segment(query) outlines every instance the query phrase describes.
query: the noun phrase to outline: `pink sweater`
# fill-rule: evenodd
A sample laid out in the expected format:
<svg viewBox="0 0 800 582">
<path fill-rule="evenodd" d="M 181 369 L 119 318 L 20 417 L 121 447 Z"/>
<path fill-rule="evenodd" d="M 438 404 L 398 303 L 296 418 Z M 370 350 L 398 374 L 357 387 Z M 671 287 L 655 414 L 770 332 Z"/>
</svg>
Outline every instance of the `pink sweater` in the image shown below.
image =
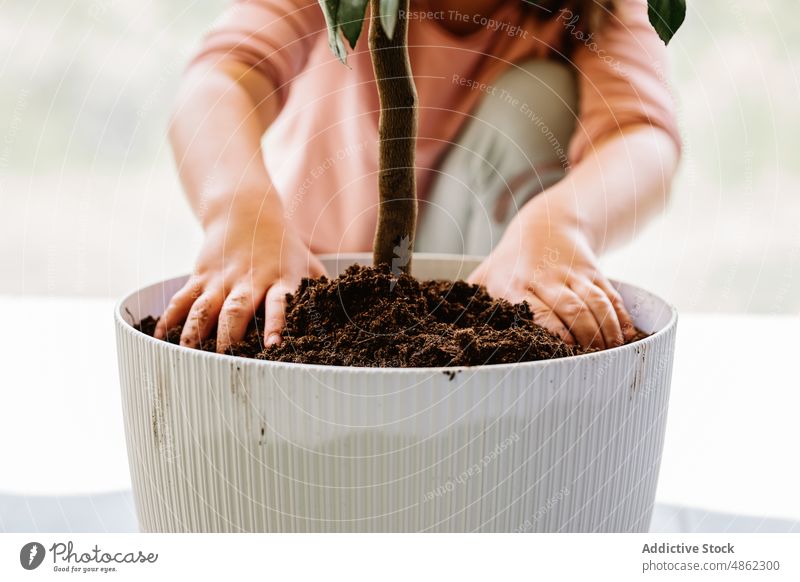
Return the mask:
<svg viewBox="0 0 800 582">
<path fill-rule="evenodd" d="M 328 47 L 323 16 L 316 0 L 237 0 L 209 33 L 196 59 L 234 59 L 258 68 L 275 84 L 283 110 L 269 131 L 265 148 L 267 166 L 284 204 L 285 212 L 314 252 L 369 251 L 372 245 L 377 213 L 377 128 L 379 105 L 364 29 L 356 51 L 348 56 L 348 69 L 334 58 Z M 576 22 L 566 12 L 544 22 L 521 10 L 519 1 L 504 2 L 484 27 L 466 36 L 453 35 L 433 20 L 417 19 L 409 26 L 409 51 L 419 98 L 419 135 L 417 145 L 418 196 L 424 197 L 440 161 L 486 88 L 504 69 L 531 58 L 568 58 L 577 71 L 579 104 L 577 128 L 568 150 L 572 166 L 597 142 L 621 127 L 646 123 L 666 130 L 679 145 L 672 99 L 664 78 L 667 68 L 665 47 L 648 22 L 646 0 L 618 0 L 618 8 L 600 35 L 587 39 L 580 33 Z M 569 56 L 563 52 L 564 34 L 573 38 L 576 48 Z"/>
</svg>

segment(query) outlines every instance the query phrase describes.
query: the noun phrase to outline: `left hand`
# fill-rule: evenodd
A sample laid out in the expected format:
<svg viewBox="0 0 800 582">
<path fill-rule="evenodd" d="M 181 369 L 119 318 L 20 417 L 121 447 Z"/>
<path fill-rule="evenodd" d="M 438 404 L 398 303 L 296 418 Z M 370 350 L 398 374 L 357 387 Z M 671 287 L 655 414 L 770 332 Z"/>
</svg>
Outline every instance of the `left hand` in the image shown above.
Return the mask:
<svg viewBox="0 0 800 582">
<path fill-rule="evenodd" d="M 620 295 L 598 268 L 595 254 L 585 233 L 581 231 L 573 219 L 553 208 L 540 205 L 524 208 L 509 225 L 503 237 L 493 251 L 469 277 L 468 282 L 484 285 L 493 297 L 503 298 L 513 303 L 528 302 L 534 314 L 535 321 L 571 344 L 576 343 L 585 348 L 602 349 L 621 345 L 635 336 L 635 328 Z"/>
</svg>

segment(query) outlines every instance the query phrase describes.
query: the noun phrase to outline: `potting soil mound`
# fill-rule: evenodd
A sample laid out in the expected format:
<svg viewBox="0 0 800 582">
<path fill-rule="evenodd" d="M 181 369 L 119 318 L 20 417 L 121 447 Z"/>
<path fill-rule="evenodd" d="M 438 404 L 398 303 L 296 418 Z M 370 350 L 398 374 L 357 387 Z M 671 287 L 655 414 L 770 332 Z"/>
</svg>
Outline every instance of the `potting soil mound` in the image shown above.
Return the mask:
<svg viewBox="0 0 800 582">
<path fill-rule="evenodd" d="M 229 351 L 232 355 L 287 362 L 362 367 L 430 367 L 496 364 L 559 358 L 585 353 L 581 348 L 570 346 L 535 322 L 527 302 L 515 305 L 504 300 L 491 298 L 484 288 L 461 281 L 419 281 L 407 275 L 394 276 L 388 269 L 353 266 L 336 279 L 304 279 L 295 293 L 287 295 L 286 325 L 280 346 L 263 347 L 263 321 L 258 317 L 251 322 L 244 340 L 231 347 Z M 148 316 L 135 327 L 152 336 L 157 320 Z M 181 325 L 168 331 L 167 341 L 179 343 Z M 210 339 L 202 342 L 201 349 L 215 352 L 216 340 Z"/>
</svg>

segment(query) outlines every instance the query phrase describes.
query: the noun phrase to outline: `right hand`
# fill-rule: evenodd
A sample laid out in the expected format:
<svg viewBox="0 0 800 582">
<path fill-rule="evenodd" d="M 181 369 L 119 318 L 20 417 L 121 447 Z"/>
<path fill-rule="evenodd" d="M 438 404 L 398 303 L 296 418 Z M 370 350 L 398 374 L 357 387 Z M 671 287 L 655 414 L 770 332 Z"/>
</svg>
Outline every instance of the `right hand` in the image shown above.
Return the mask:
<svg viewBox="0 0 800 582">
<path fill-rule="evenodd" d="M 205 231 L 205 239 L 193 274 L 186 283 L 173 297 L 156 326 L 155 338 L 164 339 L 169 328 L 184 323 L 180 339 L 180 345 L 195 348 L 217 327 L 217 352 L 223 353 L 234 343 L 242 339 L 250 322 L 263 304 L 265 311 L 265 324 L 264 335 L 266 347 L 281 342 L 280 334 L 285 322 L 286 294 L 295 291 L 303 277 L 316 277 L 326 274 L 323 265 L 296 233 L 282 218 L 282 213 L 237 208 L 226 216 L 208 222 Z"/>
<path fill-rule="evenodd" d="M 575 216 L 560 211 L 556 203 L 535 197 L 514 217 L 494 250 L 469 277 L 468 282 L 484 285 L 493 297 L 502 297 L 513 303 L 528 302 L 534 315 L 534 320 L 570 344 L 578 344 L 585 348 L 604 349 L 619 346 L 634 339 L 636 329 L 619 293 L 599 269 L 595 253 L 585 232 L 575 226 Z"/>
</svg>

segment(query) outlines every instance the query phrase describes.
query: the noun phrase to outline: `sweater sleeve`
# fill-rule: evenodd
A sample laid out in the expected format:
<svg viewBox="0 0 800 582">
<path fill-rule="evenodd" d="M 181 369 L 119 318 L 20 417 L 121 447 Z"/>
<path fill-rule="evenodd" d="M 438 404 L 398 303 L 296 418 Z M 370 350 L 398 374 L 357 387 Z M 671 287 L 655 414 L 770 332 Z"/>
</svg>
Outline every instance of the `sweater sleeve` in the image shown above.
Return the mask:
<svg viewBox="0 0 800 582">
<path fill-rule="evenodd" d="M 285 102 L 290 83 L 303 69 L 316 39 L 325 31 L 325 22 L 317 0 L 235 0 L 212 26 L 192 62 L 233 60 L 258 70 L 274 83 L 281 105 Z"/>
<path fill-rule="evenodd" d="M 573 56 L 578 75 L 579 113 L 577 128 L 570 144 L 569 155 L 572 162 L 577 164 L 597 143 L 619 130 L 633 125 L 646 124 L 660 128 L 669 134 L 680 149 L 680 135 L 675 116 L 674 103 L 666 78 L 668 69 L 666 48 L 649 22 L 646 0 L 618 0 L 616 10 L 609 17 L 603 29 L 597 35 L 589 37 L 573 29 L 577 48 Z M 564 21 L 569 33 L 569 20 Z"/>
</svg>

